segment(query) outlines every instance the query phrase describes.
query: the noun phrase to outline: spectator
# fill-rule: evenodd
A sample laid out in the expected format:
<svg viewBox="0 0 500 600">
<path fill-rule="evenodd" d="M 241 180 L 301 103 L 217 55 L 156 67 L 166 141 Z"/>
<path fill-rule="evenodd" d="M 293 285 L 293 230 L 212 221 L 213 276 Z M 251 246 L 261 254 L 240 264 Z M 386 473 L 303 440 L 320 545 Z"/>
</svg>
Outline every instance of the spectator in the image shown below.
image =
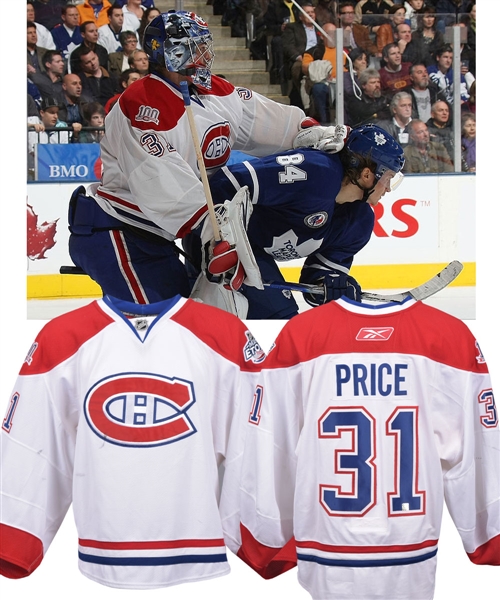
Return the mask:
<svg viewBox="0 0 500 600">
<path fill-rule="evenodd" d="M 96 25 L 93 21 L 86 21 L 80 25 L 80 29 L 83 40 L 81 44 L 72 51 L 69 57 L 70 72 L 80 73 L 80 58 L 82 54 L 89 50 L 93 50 L 99 58 L 100 65 L 107 69 L 109 57 L 107 50 L 103 46 L 98 43 L 98 29 Z"/>
<path fill-rule="evenodd" d="M 152 0 L 141 0 L 141 6 L 145 9 L 147 10 L 149 8 L 154 8 L 154 1 Z M 122 7 L 126 4 L 127 0 L 115 0 L 114 4 L 118 6 Z"/>
<path fill-rule="evenodd" d="M 335 25 L 337 22 L 337 9 L 336 11 L 337 1 L 335 0 L 317 0 L 315 10 L 316 22 L 323 28 L 326 23 L 331 23 Z"/>
<path fill-rule="evenodd" d="M 335 34 L 336 26 L 330 22 L 323 25 L 323 30 L 328 37 L 320 34 L 321 39 L 316 46 L 304 52 L 302 63 L 302 71 L 306 78 L 306 92 L 310 94 L 313 101 L 314 116 L 323 124 L 330 123 L 329 110 L 331 106 L 330 99 L 330 84 L 331 80 L 336 78 L 336 59 Z M 313 117 L 313 111 L 309 109 L 309 115 Z M 318 65 L 320 69 L 313 69 Z M 345 65 L 345 56 L 343 61 Z"/>
<path fill-rule="evenodd" d="M 461 72 L 464 77 L 468 90 L 474 79 L 476 54 L 474 49 L 467 43 L 460 43 Z M 460 22 L 458 26 L 464 29 L 468 28 L 465 22 Z M 469 19 L 468 14 L 464 18 Z"/>
<path fill-rule="evenodd" d="M 59 105 L 60 107 L 59 116 L 63 121 L 67 122 L 68 126 L 73 127 L 73 141 L 77 141 L 79 132 L 84 122 L 83 107 L 89 102 L 88 98 L 82 95 L 83 88 L 79 74 L 67 74 L 63 77 L 62 88 L 62 94 Z"/>
<path fill-rule="evenodd" d="M 344 49 L 351 50 L 355 48 L 360 48 L 365 52 L 367 56 L 372 55 L 376 55 L 381 56 L 376 45 L 371 39 L 369 30 L 367 26 L 355 22 L 355 3 L 350 1 L 339 2 L 338 13 L 340 24 L 344 31 Z"/>
<path fill-rule="evenodd" d="M 392 0 L 361 0 L 357 2 L 355 9 L 357 18 L 357 21 L 370 27 L 375 34 L 377 29 L 383 22 L 388 22 L 387 17 L 391 8 L 394 3 Z"/>
<path fill-rule="evenodd" d="M 77 5 L 77 7 L 80 17 L 80 24 L 91 21 L 95 24 L 97 28 L 108 23 L 108 19 L 107 10 L 110 8 L 111 4 L 108 0 L 84 0 L 83 2 Z"/>
<path fill-rule="evenodd" d="M 438 50 L 435 55 L 436 65 L 428 66 L 428 72 L 431 80 L 436 83 L 439 88 L 443 93 L 445 101 L 452 106 L 453 102 L 453 71 L 452 67 L 453 57 L 453 50 L 451 45 L 445 45 Z M 469 94 L 467 84 L 464 75 L 460 75 L 460 100 L 462 104 L 469 98 Z"/>
<path fill-rule="evenodd" d="M 144 12 L 142 17 L 140 23 L 139 29 L 137 31 L 137 35 L 139 42 L 139 47 L 141 47 L 142 43 L 143 34 L 146 27 L 155 17 L 161 14 L 160 10 L 153 6 L 149 6 Z M 145 2 L 143 0 L 142 5 L 145 6 Z"/>
<path fill-rule="evenodd" d="M 39 115 L 39 110 L 37 104 L 34 99 L 33 96 L 28 93 L 27 96 L 27 116 L 30 117 L 34 117 L 32 116 L 38 117 Z"/>
<path fill-rule="evenodd" d="M 120 91 L 111 98 L 109 99 L 104 108 L 106 114 L 108 114 L 123 92 L 128 87 L 135 81 L 141 78 L 140 72 L 136 69 L 131 68 L 126 70 L 125 70 L 120 74 L 119 81 L 119 87 Z"/>
<path fill-rule="evenodd" d="M 464 112 L 472 112 L 474 115 L 476 112 L 476 82 L 474 81 L 471 86 L 469 92 L 469 99 L 461 105 L 461 110 Z"/>
<path fill-rule="evenodd" d="M 386 97 L 381 93 L 380 74 L 376 69 L 366 68 L 359 76 L 359 85 L 362 91 L 361 98 L 359 98 L 354 95 L 347 96 L 345 105 L 346 113 L 346 123 L 353 127 L 379 119 L 382 120 L 390 118 L 389 103 Z"/>
<path fill-rule="evenodd" d="M 426 123 L 431 117 L 431 106 L 439 99 L 443 99 L 444 96 L 435 83 L 430 80 L 426 65 L 417 63 L 411 66 L 410 73 L 411 86 L 404 90 L 412 95 L 412 103 L 413 107 L 412 118 L 418 118 Z"/>
<path fill-rule="evenodd" d="M 403 168 L 403 173 L 434 173 L 453 172 L 453 165 L 444 145 L 437 142 L 430 141 L 429 131 L 426 124 L 416 118 L 409 123 L 409 133 L 410 143 L 404 148 L 405 160 L 405 164 Z"/>
<path fill-rule="evenodd" d="M 63 52 L 64 59 L 67 59 L 69 54 L 79 45 L 84 41 L 80 32 L 79 21 L 79 14 L 76 5 L 66 4 L 61 9 L 61 17 L 62 23 L 55 26 L 51 32 L 56 48 Z"/>
<path fill-rule="evenodd" d="M 284 89 L 287 79 L 284 63 L 282 36 L 285 26 L 289 23 L 294 23 L 298 21 L 299 10 L 288 0 L 270 0 L 266 11 L 263 17 L 267 37 L 270 38 L 270 50 L 271 54 L 269 67 L 270 79 L 271 84 L 278 83 L 282 84 L 284 96 L 287 93 Z"/>
<path fill-rule="evenodd" d="M 141 20 L 144 14 L 144 10 L 142 6 L 142 0 L 127 0 L 127 4 L 123 4 L 124 24 L 124 29 L 133 31 L 137 32 L 140 26 Z"/>
<path fill-rule="evenodd" d="M 122 8 L 113 4 L 107 11 L 109 23 L 98 28 L 98 43 L 107 50 L 108 54 L 122 50 L 121 44 L 119 40 L 119 36 L 123 29 L 124 17 Z"/>
<path fill-rule="evenodd" d="M 454 147 L 453 130 L 451 126 L 450 111 L 449 105 L 443 100 L 437 100 L 431 107 L 431 117 L 427 123 L 426 122 L 428 128 L 431 141 L 439 142 L 444 145 L 451 159 L 453 160 L 454 154 Z"/>
<path fill-rule="evenodd" d="M 472 113 L 462 113 L 462 135 L 461 139 L 462 147 L 462 163 L 466 171 L 471 172 L 476 172 L 476 116 Z"/>
<path fill-rule="evenodd" d="M 382 121 L 378 120 L 376 123 L 391 135 L 404 148 L 409 142 L 409 124 L 412 120 L 412 96 L 408 93 L 403 91 L 396 93 L 392 98 L 389 107 L 393 119 Z"/>
<path fill-rule="evenodd" d="M 35 13 L 34 2 L 31 0 L 27 0 L 27 20 L 35 23 L 37 34 L 38 44 L 39 42 L 40 46 L 46 48 L 50 50 L 55 50 L 56 48 L 54 41 L 51 35 L 49 30 L 42 23 L 36 22 L 35 17 Z"/>
<path fill-rule="evenodd" d="M 39 47 L 37 33 L 35 23 L 28 21 L 27 24 L 27 69 L 28 77 L 37 72 L 39 73 L 44 71 L 43 62 L 43 55 L 49 50 L 43 47 Z"/>
<path fill-rule="evenodd" d="M 407 0 L 404 2 L 405 12 L 405 20 L 410 26 L 412 32 L 418 28 L 418 15 L 424 6 L 424 0 Z"/>
<path fill-rule="evenodd" d="M 437 0 L 435 4 L 436 12 L 440 15 L 446 15 L 440 18 L 440 24 L 439 24 L 443 31 L 446 25 L 452 25 L 458 22 L 458 15 L 461 13 L 465 13 L 469 10 L 470 0 Z"/>
<path fill-rule="evenodd" d="M 68 0 L 31 0 L 36 13 L 37 21 L 44 26 L 50 31 L 58 24 L 60 23 L 61 10 Z"/>
<path fill-rule="evenodd" d="M 401 4 L 393 4 L 388 12 L 389 18 L 388 22 L 382 23 L 376 29 L 376 44 L 380 54 L 385 46 L 395 41 L 395 32 L 397 25 L 401 24 L 405 22 L 405 7 Z"/>
<path fill-rule="evenodd" d="M 40 93 L 42 98 L 54 97 L 59 98 L 62 94 L 62 80 L 65 69 L 65 65 L 62 52 L 56 50 L 47 50 L 42 58 L 42 63 L 44 67 L 44 72 L 37 72 L 32 74 L 30 78 L 37 87 Z"/>
<path fill-rule="evenodd" d="M 474 58 L 470 64 L 470 70 L 474 77 L 476 76 L 475 60 L 476 44 L 476 5 L 477 4 L 473 3 L 470 9 L 469 16 L 467 23 L 467 43 L 470 48 L 474 54 Z"/>
<path fill-rule="evenodd" d="M 57 99 L 53 98 L 46 98 L 42 100 L 40 111 L 40 117 L 28 117 L 28 129 L 34 130 L 28 133 L 28 154 L 33 160 L 35 144 L 64 144 L 69 143 L 69 131 L 52 131 L 56 128 L 66 128 L 67 124 L 59 119 L 59 105 Z M 29 160 L 29 167 L 31 162 Z"/>
<path fill-rule="evenodd" d="M 434 57 L 437 50 L 444 45 L 444 38 L 442 33 L 437 28 L 436 10 L 434 7 L 425 5 L 418 17 L 418 28 L 413 34 L 412 39 L 417 40 L 421 40 L 426 47 L 433 64 L 435 61 Z"/>
<path fill-rule="evenodd" d="M 42 99 L 39 91 L 35 84 L 28 78 L 27 79 L 27 89 L 28 95 L 32 98 L 35 103 L 37 107 L 37 111 L 36 115 L 38 116 L 38 109 L 41 103 L 41 99 Z M 31 116 L 33 115 L 28 115 Z"/>
<path fill-rule="evenodd" d="M 98 102 L 104 106 L 109 99 L 115 94 L 116 82 L 110 75 L 106 69 L 100 65 L 98 56 L 93 50 L 87 49 L 81 54 L 80 58 L 81 74 L 83 93 L 91 99 L 89 100 Z"/>
<path fill-rule="evenodd" d="M 79 143 L 99 143 L 104 135 L 105 109 L 99 102 L 91 102 L 85 106 L 84 111 L 85 120 L 84 127 L 94 127 L 94 130 L 81 131 L 79 138 Z"/>
<path fill-rule="evenodd" d="M 411 28 L 407 23 L 403 23 L 396 26 L 395 39 L 402 54 L 402 62 L 407 62 L 411 64 L 420 63 L 427 65 L 431 65 L 433 61 L 424 42 L 420 39 L 413 39 Z"/>
<path fill-rule="evenodd" d="M 300 96 L 300 82 L 303 76 L 302 69 L 302 61 L 304 52 L 309 49 L 317 45 L 320 38 L 313 24 L 315 20 L 315 9 L 312 3 L 307 0 L 302 3 L 303 13 L 299 13 L 299 20 L 293 23 L 287 24 L 283 31 L 282 38 L 284 62 L 285 68 L 287 72 L 287 79 L 291 79 L 292 83 L 292 88 L 289 95 L 291 104 L 303 108 Z"/>
<path fill-rule="evenodd" d="M 145 51 L 141 50 L 134 50 L 130 55 L 128 59 L 129 67 L 138 71 L 141 77 L 143 77 L 149 73 L 149 60 L 147 55 Z"/>
<path fill-rule="evenodd" d="M 354 86 L 358 86 L 359 93 L 362 93 L 359 89 L 359 76 L 368 66 L 368 57 L 365 51 L 360 48 L 354 48 L 348 55 L 350 60 L 349 67 L 349 71 L 344 73 L 344 95 L 346 96 L 354 94 Z M 352 71 L 350 66 L 352 62 Z"/>
<path fill-rule="evenodd" d="M 384 66 L 379 70 L 381 81 L 381 86 L 382 92 L 392 95 L 408 87 L 411 83 L 409 72 L 411 65 L 410 63 L 402 61 L 402 54 L 397 43 L 391 43 L 383 48 L 382 55 Z"/>
<path fill-rule="evenodd" d="M 110 74 L 118 78 L 122 72 L 130 68 L 129 62 L 129 58 L 132 53 L 137 50 L 138 42 L 136 35 L 133 31 L 123 31 L 119 37 L 122 48 L 122 51 L 115 52 L 110 54 L 108 64 Z"/>
</svg>

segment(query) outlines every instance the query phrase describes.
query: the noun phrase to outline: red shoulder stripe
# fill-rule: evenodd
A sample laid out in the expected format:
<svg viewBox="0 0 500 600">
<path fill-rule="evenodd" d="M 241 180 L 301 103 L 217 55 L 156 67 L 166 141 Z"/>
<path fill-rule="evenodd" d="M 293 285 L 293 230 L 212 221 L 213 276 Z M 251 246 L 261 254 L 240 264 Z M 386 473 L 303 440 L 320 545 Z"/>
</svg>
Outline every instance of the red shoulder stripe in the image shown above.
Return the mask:
<svg viewBox="0 0 500 600">
<path fill-rule="evenodd" d="M 20 375 L 33 375 L 47 372 L 76 353 L 83 344 L 101 331 L 108 325 L 114 322 L 112 318 L 102 311 L 96 301 L 88 305 L 55 318 L 46 325 L 38 335 L 27 356 L 20 371 Z"/>
</svg>

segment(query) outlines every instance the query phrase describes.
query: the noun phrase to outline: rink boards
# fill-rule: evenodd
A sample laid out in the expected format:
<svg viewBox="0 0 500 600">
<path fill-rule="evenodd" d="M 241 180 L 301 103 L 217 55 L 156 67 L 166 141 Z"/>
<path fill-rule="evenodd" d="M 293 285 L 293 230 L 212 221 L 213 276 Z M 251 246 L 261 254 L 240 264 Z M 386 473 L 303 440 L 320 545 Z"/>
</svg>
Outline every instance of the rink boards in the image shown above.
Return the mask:
<svg viewBox="0 0 500 600">
<path fill-rule="evenodd" d="M 371 241 L 355 258 L 351 273 L 360 283 L 363 289 L 407 289 L 420 284 L 431 277 L 451 260 L 460 260 L 464 265 L 464 270 L 454 284 L 461 287 L 476 286 L 475 218 L 476 202 L 475 174 L 446 174 L 442 175 L 407 175 L 396 191 L 386 195 L 375 209 L 376 221 Z M 28 223 L 27 298 L 32 299 L 95 297 L 100 295 L 100 289 L 88 276 L 60 275 L 60 266 L 73 265 L 68 253 L 68 239 L 67 214 L 69 197 L 76 185 L 72 183 L 33 183 L 27 187 Z M 279 264 L 287 281 L 298 281 L 302 259 Z"/>
</svg>

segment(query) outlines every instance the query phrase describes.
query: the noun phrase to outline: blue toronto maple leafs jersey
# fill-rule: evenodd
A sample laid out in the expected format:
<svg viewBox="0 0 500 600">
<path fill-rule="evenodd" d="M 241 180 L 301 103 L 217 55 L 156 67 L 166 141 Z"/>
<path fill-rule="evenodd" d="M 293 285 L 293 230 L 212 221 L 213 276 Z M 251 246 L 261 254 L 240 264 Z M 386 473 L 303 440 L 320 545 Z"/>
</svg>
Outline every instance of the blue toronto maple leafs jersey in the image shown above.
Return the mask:
<svg viewBox="0 0 500 600">
<path fill-rule="evenodd" d="M 336 205 L 335 199 L 340 189 L 344 171 L 338 155 L 305 148 L 285 152 L 224 167 L 212 177 L 210 181 L 214 202 L 219 203 L 232 198 L 237 190 L 246 185 L 249 189 L 253 210 L 248 229 L 248 236 L 254 250 L 262 250 L 279 262 L 306 257 L 301 281 L 315 281 L 332 269 L 349 270 L 355 254 L 369 241 L 374 226 L 374 212 L 366 202 L 359 201 Z"/>
</svg>

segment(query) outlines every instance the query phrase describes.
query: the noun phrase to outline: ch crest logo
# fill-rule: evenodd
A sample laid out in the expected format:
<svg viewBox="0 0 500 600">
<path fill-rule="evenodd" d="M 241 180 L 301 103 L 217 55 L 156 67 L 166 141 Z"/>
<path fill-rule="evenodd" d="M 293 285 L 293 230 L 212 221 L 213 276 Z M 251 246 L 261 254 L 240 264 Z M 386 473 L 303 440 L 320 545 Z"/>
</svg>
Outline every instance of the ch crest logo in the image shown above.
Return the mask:
<svg viewBox="0 0 500 600">
<path fill-rule="evenodd" d="M 147 122 L 151 122 L 157 125 L 159 124 L 159 110 L 146 105 L 141 105 L 137 114 L 135 118 L 136 121 Z"/>
<path fill-rule="evenodd" d="M 231 150 L 230 141 L 230 134 L 231 132 L 229 123 L 226 121 L 214 125 L 207 129 L 204 135 L 201 143 L 202 153 L 205 160 L 205 164 L 208 169 L 220 168 L 228 161 Z"/>
<path fill-rule="evenodd" d="M 106 442 L 122 446 L 147 448 L 176 442 L 195 433 L 196 429 L 187 413 L 196 400 L 192 382 L 174 377 L 171 378 L 149 373 L 120 373 L 100 380 L 87 393 L 84 403 L 84 410 L 87 423 L 95 434 Z"/>
</svg>

